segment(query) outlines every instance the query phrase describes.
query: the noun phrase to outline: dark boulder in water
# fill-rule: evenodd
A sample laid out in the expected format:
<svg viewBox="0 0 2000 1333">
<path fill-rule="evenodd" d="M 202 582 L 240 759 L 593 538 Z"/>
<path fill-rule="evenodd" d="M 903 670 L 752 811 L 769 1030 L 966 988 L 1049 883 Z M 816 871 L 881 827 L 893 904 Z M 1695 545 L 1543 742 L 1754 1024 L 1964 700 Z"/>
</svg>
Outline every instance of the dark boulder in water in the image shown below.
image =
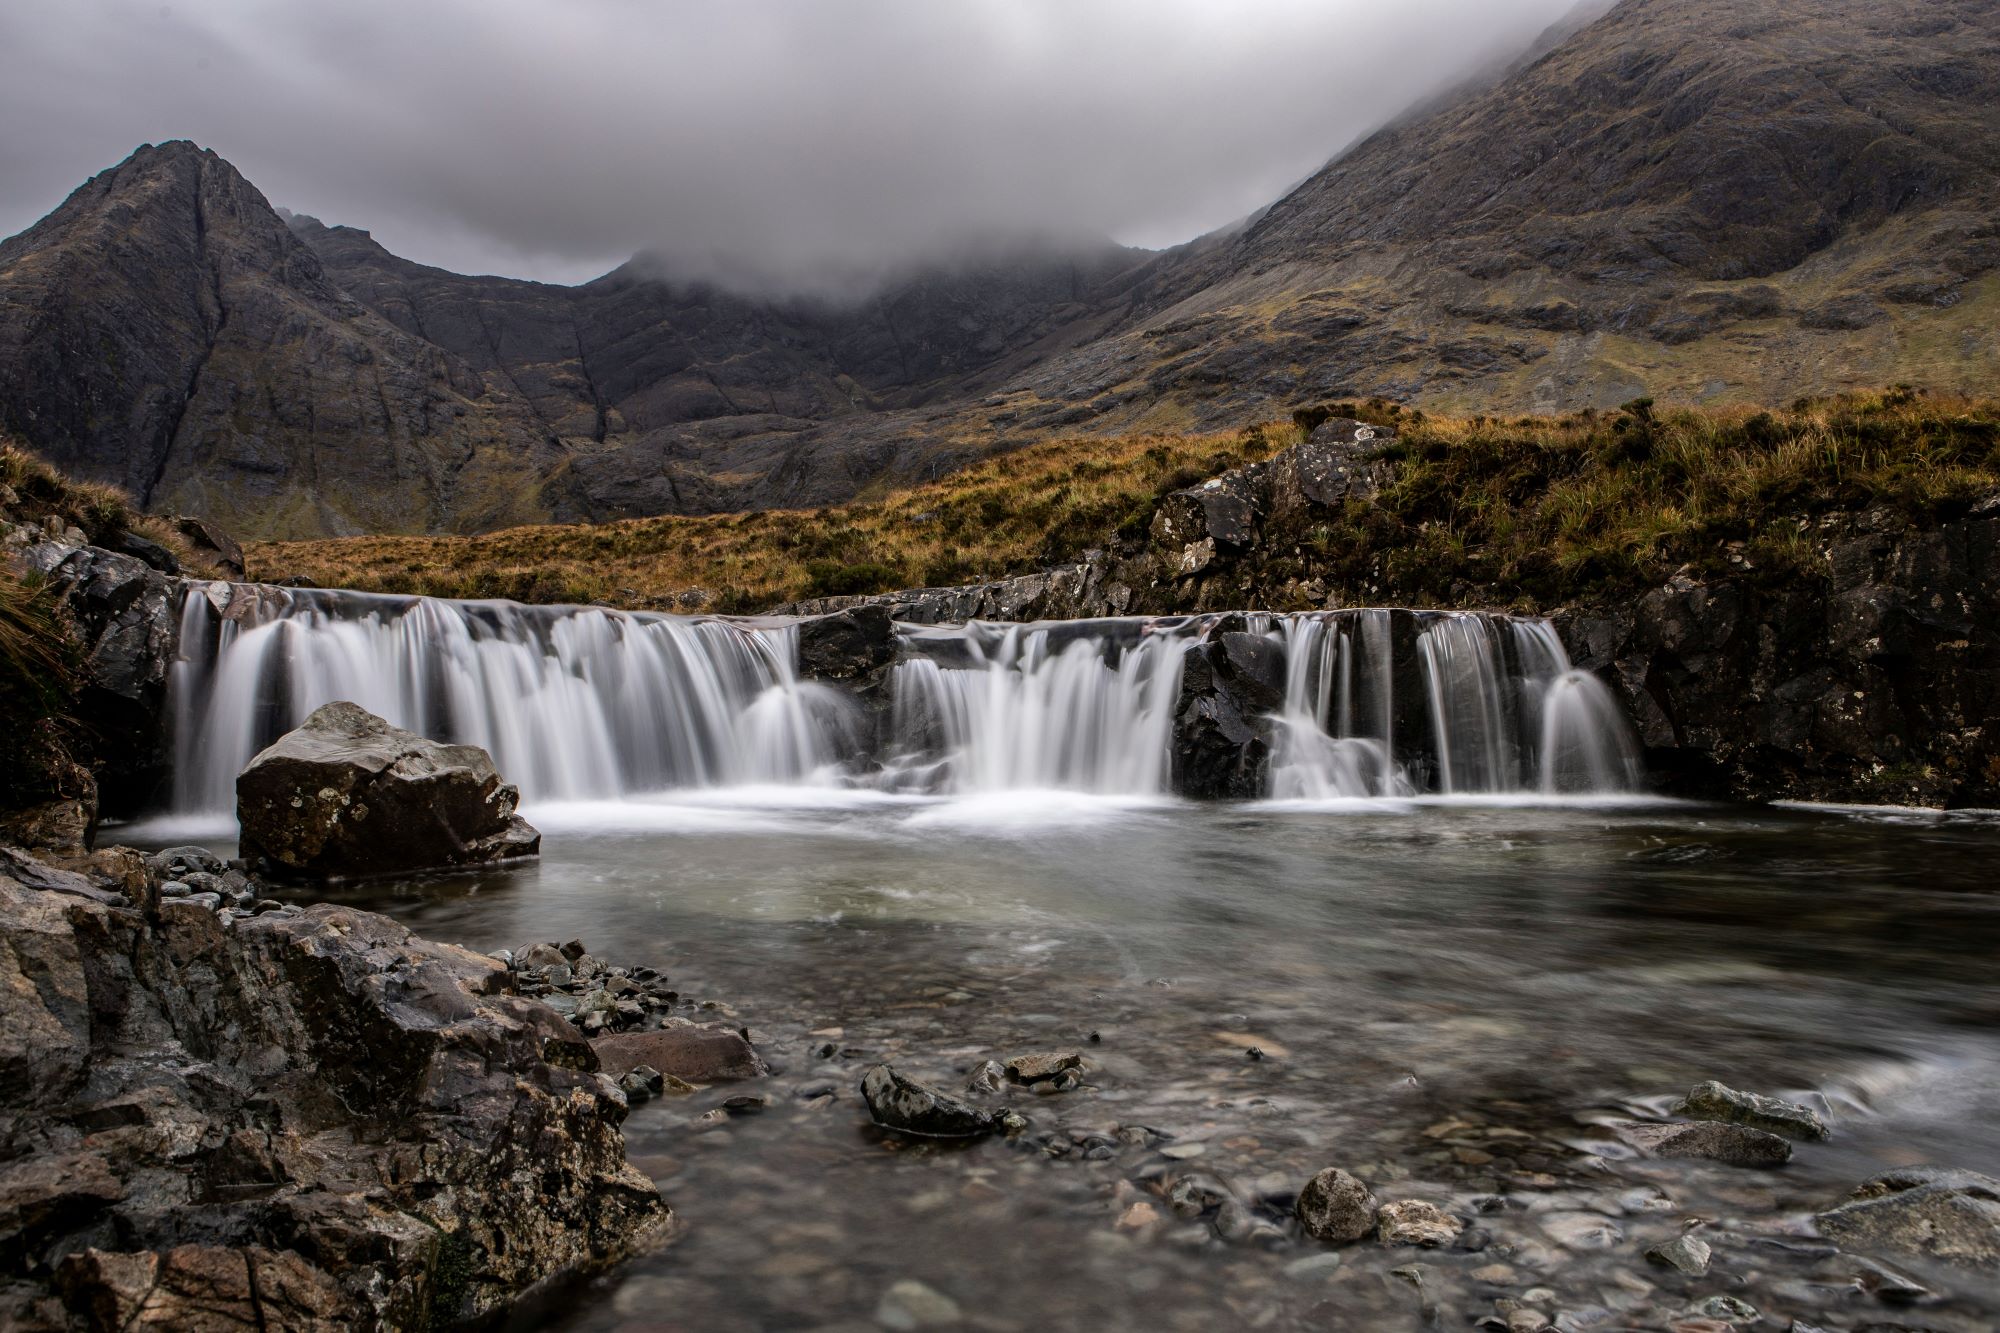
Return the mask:
<svg viewBox="0 0 2000 1333">
<path fill-rule="evenodd" d="M 805 621 L 799 626 L 798 659 L 800 675 L 807 678 L 842 681 L 859 681 L 895 660 L 897 641 L 893 620 L 888 609 L 879 605 L 863 605 Z"/>
<path fill-rule="evenodd" d="M 1173 783 L 1175 790 L 1189 797 L 1251 799 L 1266 795 L 1271 749 L 1272 717 L 1284 707 L 1284 655 L 1282 647 L 1267 638 L 1227 627 L 1243 620 L 1231 616 L 1206 641 L 1190 648 L 1186 654 L 1173 728 Z"/>
<path fill-rule="evenodd" d="M 440 744 L 401 730 L 352 703 L 336 702 L 318 709 L 300 726 L 254 758 L 236 781 L 243 853 L 279 876 L 324 881 L 484 866 L 538 854 L 541 836 L 515 813 L 519 791 L 502 781 L 489 755 L 479 747 Z"/>
<path fill-rule="evenodd" d="M 970 1138 L 993 1132 L 998 1126 L 995 1115 L 906 1076 L 885 1063 L 868 1069 L 860 1086 L 874 1122 L 884 1128 L 920 1137 L 939 1138 Z"/>
<path fill-rule="evenodd" d="M 1775 1098 L 1739 1091 L 1712 1080 L 1697 1084 L 1687 1096 L 1674 1106 L 1674 1113 L 1696 1119 L 1734 1123 L 1800 1140 L 1822 1141 L 1830 1138 L 1831 1132 L 1823 1117 L 1810 1108 Z"/>
</svg>

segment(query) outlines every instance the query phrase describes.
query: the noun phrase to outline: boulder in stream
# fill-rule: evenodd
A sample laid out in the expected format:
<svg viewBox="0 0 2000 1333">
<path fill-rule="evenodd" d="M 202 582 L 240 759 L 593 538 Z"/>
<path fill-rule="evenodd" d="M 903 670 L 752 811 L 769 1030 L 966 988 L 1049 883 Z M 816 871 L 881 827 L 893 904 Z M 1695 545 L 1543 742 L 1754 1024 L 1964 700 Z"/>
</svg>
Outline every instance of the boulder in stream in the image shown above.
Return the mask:
<svg viewBox="0 0 2000 1333">
<path fill-rule="evenodd" d="M 236 781 L 243 853 L 281 877 L 326 881 L 487 866 L 538 854 L 541 835 L 515 813 L 519 791 L 502 780 L 487 752 L 475 746 L 442 744 L 404 731 L 350 702 L 329 703 L 253 759 Z"/>
<path fill-rule="evenodd" d="M 878 1126 L 905 1134 L 930 1138 L 971 1138 L 990 1133 L 998 1127 L 995 1115 L 907 1076 L 886 1064 L 879 1064 L 868 1069 L 860 1086 L 872 1118 Z"/>
<path fill-rule="evenodd" d="M 1824 1119 L 1815 1111 L 1805 1106 L 1762 1095 L 1735 1090 L 1719 1082 L 1711 1080 L 1698 1084 L 1672 1108 L 1674 1113 L 1694 1119 L 1733 1123 L 1799 1140 L 1822 1141 L 1830 1138 L 1831 1132 Z"/>
<path fill-rule="evenodd" d="M 1378 1201 L 1367 1185 L 1343 1170 L 1329 1167 L 1315 1175 L 1302 1190 L 1296 1202 L 1295 1213 L 1304 1230 L 1316 1240 L 1336 1244 L 1358 1241 L 1376 1230 Z"/>
<path fill-rule="evenodd" d="M 1790 1160 L 1793 1150 L 1790 1142 L 1774 1134 L 1740 1125 L 1716 1121 L 1658 1124 L 1629 1121 L 1612 1127 L 1626 1142 L 1656 1157 L 1707 1159 L 1734 1166 L 1767 1168 L 1781 1166 Z"/>
<path fill-rule="evenodd" d="M 1814 1218 L 1820 1232 L 1846 1249 L 1915 1255 L 1990 1272 L 2000 1272 L 2000 1180 L 1968 1171 L 1915 1166 L 1887 1172 L 1864 1183 L 1844 1203 Z"/>
</svg>

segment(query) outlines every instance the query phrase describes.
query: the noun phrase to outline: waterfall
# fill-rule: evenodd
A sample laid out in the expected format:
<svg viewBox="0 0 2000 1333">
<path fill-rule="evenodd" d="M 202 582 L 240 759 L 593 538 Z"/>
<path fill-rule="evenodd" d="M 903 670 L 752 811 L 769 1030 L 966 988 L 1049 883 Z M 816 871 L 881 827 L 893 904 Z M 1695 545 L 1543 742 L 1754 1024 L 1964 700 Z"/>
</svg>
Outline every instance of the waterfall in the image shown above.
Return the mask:
<svg viewBox="0 0 2000 1333">
<path fill-rule="evenodd" d="M 235 776 L 255 753 L 325 703 L 345 698 L 413 732 L 485 748 L 528 801 L 609 797 L 670 787 L 814 781 L 854 748 L 853 705 L 835 690 L 795 679 L 794 629 L 749 627 L 726 621 L 635 615 L 593 608 L 537 608 L 497 602 L 454 602 L 301 591 L 266 596 L 223 616 L 209 595 L 189 593 L 181 617 L 182 658 L 170 682 L 176 733 L 175 810 L 188 815 L 233 810 Z"/>
<path fill-rule="evenodd" d="M 1064 643 L 1048 628 L 974 624 L 944 634 L 965 651 L 965 662 L 950 667 L 923 655 L 898 663 L 891 681 L 894 701 L 892 772 L 905 775 L 904 784 L 958 794 L 1030 788 L 1066 789 L 1105 794 L 1160 794 L 1168 791 L 1171 717 L 1189 636 L 1178 626 L 1147 633 L 1134 642 L 1071 632 Z"/>
<path fill-rule="evenodd" d="M 1429 790 L 1444 795 L 1536 792 L 1545 795 L 1616 794 L 1640 790 L 1642 775 L 1637 748 L 1614 697 L 1597 677 L 1573 668 L 1554 628 L 1545 620 L 1472 613 L 1431 613 L 1414 616 L 1414 669 L 1398 677 L 1394 640 L 1399 612 L 1364 610 L 1292 616 L 1279 629 L 1286 647 L 1286 702 L 1275 735 L 1271 787 L 1277 799 L 1404 796 Z M 1398 688 L 1419 693 L 1420 725 L 1404 719 Z"/>
<path fill-rule="evenodd" d="M 973 794 L 1032 788 L 1127 796 L 1161 796 L 1173 790 L 1176 720 L 1187 648 L 1228 627 L 1219 617 L 1135 618 L 1026 625 L 897 626 L 895 660 L 885 679 L 858 689 L 800 679 L 797 625 L 782 623 L 212 584 L 189 588 L 169 690 L 175 751 L 174 814 L 217 817 L 233 810 L 235 776 L 254 754 L 325 703 L 346 698 L 418 734 L 485 747 L 528 802 L 613 799 L 675 789 L 778 784 L 839 784 L 927 794 Z M 1230 618 L 1230 625 L 1283 646 L 1284 705 L 1276 717 L 1248 719 L 1270 739 L 1269 794 L 1281 799 L 1518 793 L 1564 796 L 1637 790 L 1641 777 L 1636 749 L 1613 695 L 1595 677 L 1573 670 L 1553 629 L 1544 620 L 1466 613 L 1358 610 Z"/>
</svg>

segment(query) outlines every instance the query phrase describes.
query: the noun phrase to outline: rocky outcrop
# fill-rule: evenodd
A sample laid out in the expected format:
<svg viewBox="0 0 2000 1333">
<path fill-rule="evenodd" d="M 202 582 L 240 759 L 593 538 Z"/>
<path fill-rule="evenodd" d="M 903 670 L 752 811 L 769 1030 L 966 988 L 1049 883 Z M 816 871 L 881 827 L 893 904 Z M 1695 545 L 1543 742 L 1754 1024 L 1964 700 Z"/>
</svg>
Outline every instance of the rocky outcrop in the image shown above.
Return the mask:
<svg viewBox="0 0 2000 1333">
<path fill-rule="evenodd" d="M 668 1217 L 655 1189 L 626 1163 L 620 1126 L 627 1105 L 576 1030 L 543 1005 L 509 993 L 510 971 L 499 961 L 421 939 L 386 918 L 338 906 L 232 908 L 162 891 L 165 868 L 122 850 L 97 852 L 85 874 L 56 870 L 11 853 L 0 867 L 0 1324 L 25 1330 L 143 1327 L 401 1330 L 485 1320 L 533 1285 L 606 1265 L 657 1233 Z"/>
<path fill-rule="evenodd" d="M 799 674 L 804 678 L 851 683 L 866 680 L 896 659 L 897 645 L 893 619 L 886 606 L 865 604 L 806 620 L 800 624 L 797 652 Z"/>
<path fill-rule="evenodd" d="M 255 757 L 237 780 L 238 813 L 244 853 L 280 876 L 324 881 L 485 866 L 538 854 L 541 836 L 516 813 L 518 789 L 502 781 L 488 754 L 478 747 L 440 744 L 399 729 L 353 704 L 338 701 L 319 708 L 301 725 Z"/>
<path fill-rule="evenodd" d="M 1267 794 L 1273 717 L 1284 704 L 1284 657 L 1282 647 L 1262 635 L 1246 633 L 1241 617 L 1225 620 L 1185 653 L 1180 692 L 1174 714 L 1172 770 L 1175 791 L 1199 798 L 1255 799 Z"/>
<path fill-rule="evenodd" d="M 1574 661 L 1614 684 L 1639 732 L 1649 768 L 1668 791 L 1687 795 L 1840 800 L 1983 807 L 2000 806 L 2000 494 L 1929 530 L 1912 530 L 1882 510 L 1833 518 L 1815 536 L 1824 574 L 1767 579 L 1751 568 L 1729 578 L 1700 579 L 1685 571 L 1635 601 L 1578 607 L 1557 617 Z"/>
<path fill-rule="evenodd" d="M 178 582 L 140 559 L 84 544 L 81 532 L 16 547 L 14 565 L 44 579 L 81 650 L 83 672 L 77 719 L 88 731 L 101 762 L 96 778 L 99 799 L 108 810 L 131 810 L 154 798 L 170 778 L 171 760 L 166 716 L 167 688 L 178 639 Z"/>
</svg>

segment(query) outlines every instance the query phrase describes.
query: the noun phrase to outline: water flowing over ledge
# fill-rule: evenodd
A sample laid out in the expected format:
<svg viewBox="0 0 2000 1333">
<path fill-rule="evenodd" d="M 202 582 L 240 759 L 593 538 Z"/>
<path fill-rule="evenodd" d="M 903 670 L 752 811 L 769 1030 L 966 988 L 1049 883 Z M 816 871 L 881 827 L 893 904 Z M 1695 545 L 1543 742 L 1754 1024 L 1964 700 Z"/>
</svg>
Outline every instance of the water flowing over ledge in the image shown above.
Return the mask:
<svg viewBox="0 0 2000 1333">
<path fill-rule="evenodd" d="M 802 622 L 738 620 L 212 584 L 191 586 L 181 610 L 180 655 L 169 684 L 176 758 L 171 810 L 178 816 L 222 815 L 233 808 L 234 777 L 256 752 L 325 702 L 346 698 L 414 732 L 485 747 L 528 802 L 613 800 L 661 791 L 756 786 L 871 788 L 894 793 L 981 794 L 1038 788 L 1137 798 L 1193 790 L 1192 751 L 1223 749 L 1254 795 L 1296 800 L 1443 795 L 1599 795 L 1634 792 L 1642 781 L 1635 743 L 1608 689 L 1571 666 L 1553 629 L 1542 620 L 1483 614 L 1381 610 L 1053 622 L 1036 625 L 886 626 L 883 664 L 840 680 L 807 679 L 799 669 Z"/>
</svg>

